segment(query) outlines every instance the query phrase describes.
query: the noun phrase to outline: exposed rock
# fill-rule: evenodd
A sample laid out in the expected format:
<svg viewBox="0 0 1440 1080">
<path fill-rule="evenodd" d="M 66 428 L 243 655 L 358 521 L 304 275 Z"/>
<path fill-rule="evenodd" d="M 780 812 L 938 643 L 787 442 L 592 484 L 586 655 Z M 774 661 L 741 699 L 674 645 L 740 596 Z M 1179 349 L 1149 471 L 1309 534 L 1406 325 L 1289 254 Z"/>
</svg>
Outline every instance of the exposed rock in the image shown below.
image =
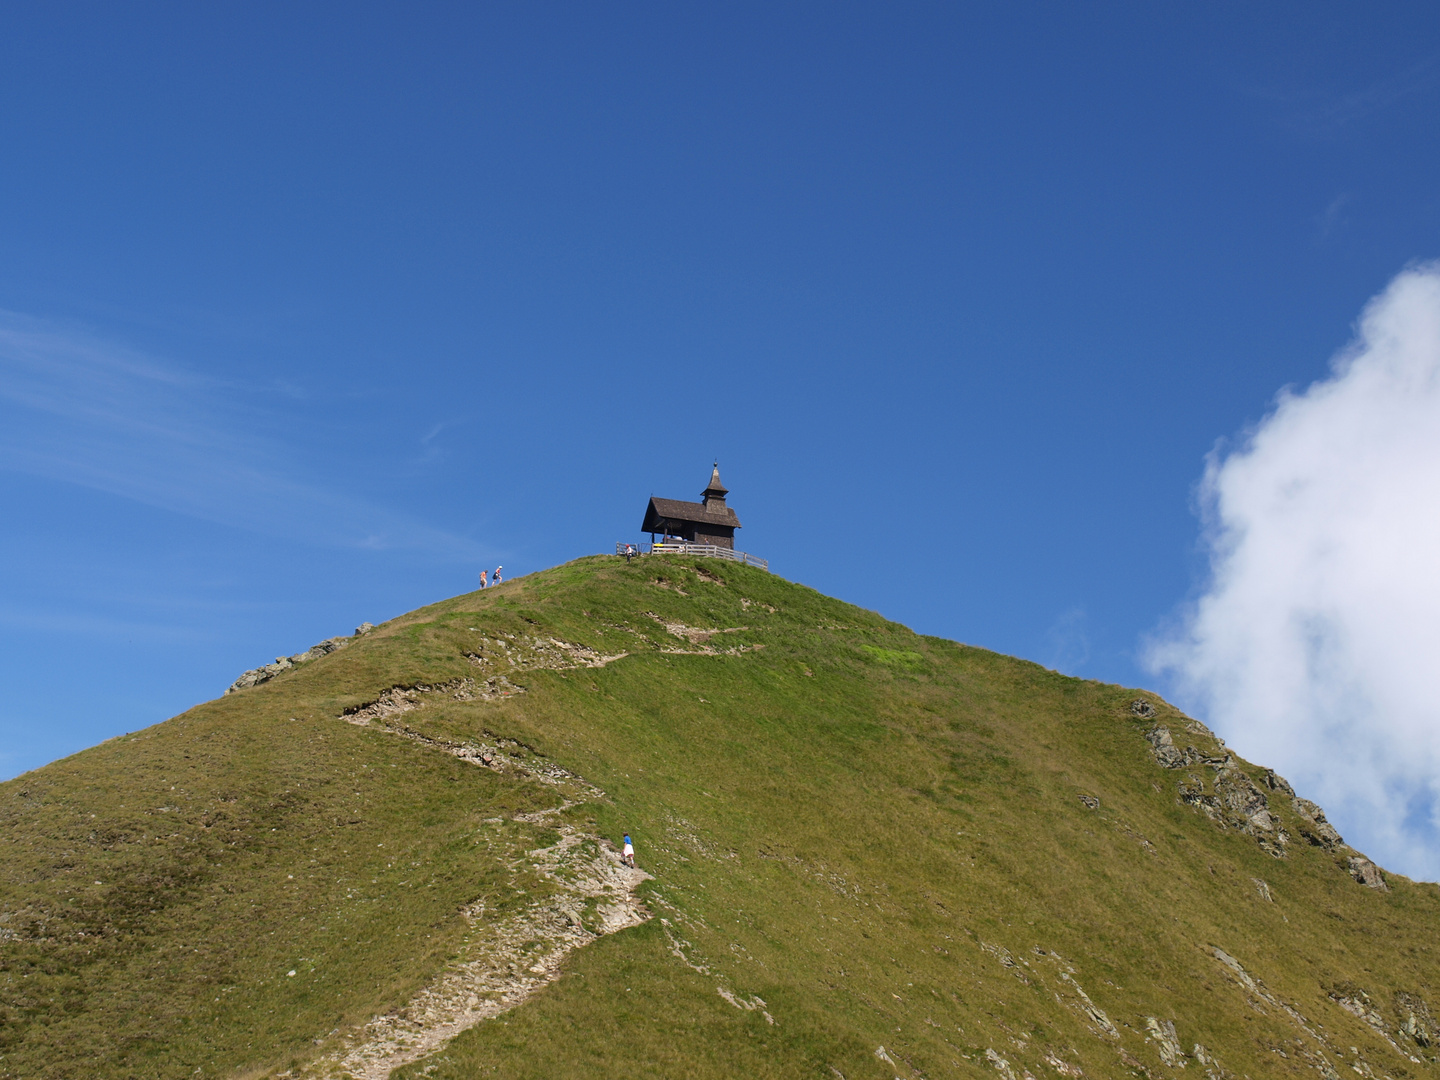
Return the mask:
<svg viewBox="0 0 1440 1080">
<path fill-rule="evenodd" d="M 1369 887 L 1382 891 L 1388 891 L 1388 885 L 1380 868 L 1370 860 L 1362 856 L 1352 856 L 1347 859 L 1349 871 L 1352 877 L 1358 882 Z"/>
<path fill-rule="evenodd" d="M 1437 1042 L 1437 1029 L 1426 1003 L 1420 996 L 1399 991 L 1395 996 L 1396 1011 L 1402 1018 L 1398 1031 L 1409 1038 L 1422 1048 L 1428 1048 Z"/>
<path fill-rule="evenodd" d="M 1204 779 L 1192 773 L 1180 781 L 1179 788 L 1180 800 L 1205 814 L 1211 820 L 1223 825 L 1223 813 L 1220 801 L 1217 797 L 1205 793 Z"/>
<path fill-rule="evenodd" d="M 359 1080 L 385 1080 L 394 1069 L 421 1058 L 471 1026 L 515 1007 L 559 977 L 568 954 L 600 937 L 645 922 L 651 915 L 635 892 L 651 875 L 626 865 L 611 843 L 564 822 L 565 812 L 579 803 L 604 800 L 605 792 L 514 740 L 494 738 L 494 744 L 455 743 L 384 724 L 381 729 L 430 746 L 478 766 L 517 773 L 558 788 L 563 800 L 558 807 L 514 816 L 513 820 L 549 827 L 559 836 L 556 844 L 527 852 L 527 862 L 558 887 L 556 894 L 494 918 L 488 914 L 484 897 L 461 911 L 471 928 L 451 962 L 400 1010 L 376 1017 L 358 1031 L 345 1036 L 329 1053 L 282 1076 L 316 1079 L 342 1075 Z M 453 689 L 468 679 L 438 687 L 415 687 L 384 698 L 388 710 L 372 714 L 378 720 L 414 709 L 421 694 Z M 737 1006 L 751 1009 L 765 1006 L 761 999 L 753 998 Z M 342 717 L 353 722 L 358 710 Z"/>
<path fill-rule="evenodd" d="M 1145 735 L 1152 747 L 1153 756 L 1162 767 L 1169 769 L 1184 767 L 1187 763 L 1187 755 L 1175 746 L 1170 730 L 1163 725 L 1158 725 Z"/>
<path fill-rule="evenodd" d="M 599 668 L 627 656 L 626 651 L 607 656 L 587 646 L 558 639 L 533 636 L 502 635 L 495 638 L 482 638 L 476 648 L 464 654 L 469 661 L 479 666 L 493 664 L 515 670 L 570 670 L 578 668 Z"/>
<path fill-rule="evenodd" d="M 1273 1000 L 1262 989 L 1260 985 L 1243 967 L 1235 958 L 1220 948 L 1211 946 L 1210 951 L 1215 958 L 1228 968 L 1244 988 L 1252 993 L 1262 996 L 1267 1000 Z"/>
<path fill-rule="evenodd" d="M 1353 986 L 1340 986 L 1329 989 L 1328 996 L 1340 1007 L 1364 1022 L 1384 1037 L 1386 1031 L 1384 1020 L 1366 992 Z"/>
<path fill-rule="evenodd" d="M 228 694 L 261 684 L 296 666 L 324 656 L 346 646 L 353 638 L 335 637 L 321 642 L 302 652 L 288 657 L 277 657 L 274 662 L 245 672 L 224 692 Z M 365 623 L 354 632 L 356 637 L 373 630 L 372 624 Z"/>
<path fill-rule="evenodd" d="M 1302 1045 L 1297 1048 L 1297 1054 L 1314 1068 L 1324 1080 L 1340 1080 L 1339 1074 L 1321 1051 L 1315 1050 L 1307 1046 Z"/>
<path fill-rule="evenodd" d="M 1215 744 L 1220 747 L 1224 747 L 1224 740 L 1219 737 L 1204 724 L 1197 720 L 1189 718 L 1184 718 L 1184 726 L 1187 732 L 1193 735 L 1198 736 Z"/>
<path fill-rule="evenodd" d="M 1207 1080 L 1233 1080 L 1233 1075 L 1222 1067 L 1211 1051 L 1197 1042 L 1193 1047 L 1192 1055 L 1199 1064 L 1204 1068 Z"/>
<path fill-rule="evenodd" d="M 1100 1033 L 1112 1039 L 1119 1040 L 1120 1034 L 1105 1012 L 1094 1003 L 1075 979 L 1068 972 L 1061 972 L 1059 977 L 1073 989 L 1079 1000 L 1065 1002 L 1090 1019 Z"/>
<path fill-rule="evenodd" d="M 1301 834 L 1313 845 L 1332 851 L 1343 845 L 1343 838 L 1328 821 L 1322 809 L 1315 803 L 1307 799 L 1296 797 L 1292 800 L 1292 806 L 1295 811 L 1307 824 L 1300 827 Z"/>
<path fill-rule="evenodd" d="M 1184 1068 L 1187 1063 L 1185 1052 L 1179 1042 L 1173 1021 L 1169 1020 L 1162 1021 L 1152 1016 L 1146 1016 L 1144 1020 L 1146 1029 L 1149 1033 L 1149 1038 L 1155 1042 L 1161 1058 L 1165 1065 L 1172 1068 Z"/>
<path fill-rule="evenodd" d="M 375 629 L 374 625 L 368 622 L 363 622 L 360 626 L 355 629 L 353 636 L 362 636 Z"/>
<path fill-rule="evenodd" d="M 1054 1053 L 1047 1053 L 1043 1059 L 1059 1076 L 1075 1078 L 1084 1076 L 1083 1070 L 1077 1065 L 1065 1060 Z"/>
<path fill-rule="evenodd" d="M 1323 1044 L 1324 1040 L 1293 1004 L 1283 1001 L 1270 992 L 1263 982 L 1253 976 L 1232 956 L 1218 947 L 1209 946 L 1205 949 L 1227 968 L 1242 988 L 1250 994 L 1250 1006 L 1265 1015 L 1262 1002 L 1282 1011 L 1305 1034 Z"/>
<path fill-rule="evenodd" d="M 1273 900 L 1268 883 L 1261 879 L 1257 878 L 1251 878 L 1259 895 L 1264 901 L 1273 902 Z"/>
<path fill-rule="evenodd" d="M 991 1048 L 987 1048 L 985 1055 L 986 1059 L 999 1074 L 1007 1080 L 1016 1080 L 1015 1074 L 1008 1061 Z M 884 1060 L 890 1061 L 887 1055 Z M 876 1055 L 879 1056 L 879 1050 Z"/>
<path fill-rule="evenodd" d="M 1222 828 L 1233 828 L 1247 835 L 1253 836 L 1264 850 L 1276 857 L 1284 857 L 1290 837 L 1270 810 L 1266 794 L 1234 763 L 1235 759 L 1227 753 L 1221 758 L 1201 758 L 1204 762 L 1216 768 L 1212 794 L 1206 792 L 1205 780 L 1191 772 L 1179 784 L 1180 801 L 1198 810 Z M 1199 752 L 1187 747 L 1186 759 L 1198 758 Z"/>
<path fill-rule="evenodd" d="M 1293 797 L 1295 793 L 1292 787 L 1287 781 L 1272 770 L 1266 769 L 1261 778 L 1263 783 L 1271 790 L 1280 792 L 1285 795 Z"/>
<path fill-rule="evenodd" d="M 1025 985 L 1030 985 L 1030 980 L 1021 969 L 1019 963 L 1006 948 L 983 941 L 978 942 L 979 947 L 984 951 L 996 957 L 998 961 Z"/>
<path fill-rule="evenodd" d="M 1152 718 L 1156 715 L 1156 711 L 1152 703 L 1144 699 L 1137 699 L 1131 702 L 1130 710 L 1133 715 L 1148 719 Z"/>
<path fill-rule="evenodd" d="M 634 892 L 650 875 L 626 866 L 611 846 L 585 836 L 572 826 L 547 820 L 561 835 L 557 845 L 529 852 L 530 863 L 561 888 L 558 895 L 496 920 L 487 919 L 483 898 L 463 912 L 473 926 L 457 958 L 400 1010 L 372 1019 L 360 1032 L 327 1057 L 303 1068 L 305 1077 L 340 1074 L 362 1080 L 384 1080 L 395 1069 L 423 1057 L 473 1025 L 513 1008 L 559 977 L 568 954 L 602 936 L 642 923 L 650 916 Z M 587 905 L 597 905 L 587 926 Z M 560 810 L 540 812 L 554 819 Z"/>
<path fill-rule="evenodd" d="M 743 996 L 739 996 L 723 986 L 717 986 L 717 991 L 720 996 L 735 1008 L 744 1011 L 754 1011 L 758 1009 L 770 1025 L 776 1024 L 773 1016 L 766 1011 L 764 1007 L 767 1003 L 756 995 L 747 1000 Z"/>
<path fill-rule="evenodd" d="M 1098 810 L 1100 805 L 1100 800 L 1094 796 L 1080 793 L 1079 798 L 1083 805 L 1092 810 Z"/>
</svg>

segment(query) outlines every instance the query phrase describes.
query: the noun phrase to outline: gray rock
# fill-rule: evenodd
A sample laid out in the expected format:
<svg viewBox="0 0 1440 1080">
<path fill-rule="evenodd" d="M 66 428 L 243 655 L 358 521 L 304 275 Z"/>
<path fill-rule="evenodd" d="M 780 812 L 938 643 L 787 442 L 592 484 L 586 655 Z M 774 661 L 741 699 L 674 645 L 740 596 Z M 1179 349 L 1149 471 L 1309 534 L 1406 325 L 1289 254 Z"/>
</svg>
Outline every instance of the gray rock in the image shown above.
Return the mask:
<svg viewBox="0 0 1440 1080">
<path fill-rule="evenodd" d="M 1146 1029 L 1149 1033 L 1149 1038 L 1156 1043 L 1160 1056 L 1165 1065 L 1172 1068 L 1184 1066 L 1186 1056 L 1179 1042 L 1174 1022 L 1170 1020 L 1162 1021 L 1152 1016 L 1146 1016 L 1144 1020 Z"/>
<path fill-rule="evenodd" d="M 1343 985 L 1331 988 L 1328 992 L 1329 998 L 1342 1008 L 1367 1024 L 1383 1037 L 1386 1033 L 1386 1027 L 1382 1016 L 1374 1006 L 1368 993 L 1352 985 Z"/>
<path fill-rule="evenodd" d="M 1262 776 L 1262 781 L 1269 789 L 1280 792 L 1286 795 L 1293 797 L 1295 793 L 1292 787 L 1287 781 L 1272 770 L 1267 769 Z"/>
<path fill-rule="evenodd" d="M 1335 828 L 1328 822 L 1322 809 L 1316 803 L 1296 796 L 1292 801 L 1292 807 L 1299 816 L 1307 822 L 1301 826 L 1300 832 L 1312 845 L 1321 847 L 1328 851 L 1333 851 L 1343 845 L 1343 839 Z"/>
<path fill-rule="evenodd" d="M 1227 765 L 1217 771 L 1214 783 L 1217 792 L 1226 806 L 1234 815 L 1249 821 L 1263 814 L 1266 828 L 1274 828 L 1269 824 L 1268 801 L 1264 792 L 1251 781 L 1247 775 L 1237 768 Z"/>
<path fill-rule="evenodd" d="M 1437 1029 L 1425 1000 L 1417 995 L 1397 991 L 1395 998 L 1396 1011 L 1402 1018 L 1399 1028 L 1400 1033 L 1407 1036 L 1422 1048 L 1428 1048 L 1437 1041 Z"/>
<path fill-rule="evenodd" d="M 1147 719 L 1155 717 L 1156 711 L 1152 703 L 1144 699 L 1133 700 L 1130 706 L 1132 714 Z"/>
<path fill-rule="evenodd" d="M 354 636 L 358 637 L 367 634 L 374 629 L 374 625 L 368 622 L 363 622 L 354 632 Z"/>
<path fill-rule="evenodd" d="M 1198 810 L 1211 820 L 1223 826 L 1224 820 L 1223 806 L 1218 798 L 1205 792 L 1204 781 L 1194 774 L 1189 774 L 1179 785 L 1180 798 L 1182 802 Z"/>
<path fill-rule="evenodd" d="M 1174 745 L 1173 738 L 1168 728 L 1163 725 L 1158 725 L 1145 735 L 1152 746 L 1152 753 L 1158 763 L 1164 768 L 1170 769 L 1184 767 L 1187 763 L 1187 755 Z"/>
<path fill-rule="evenodd" d="M 274 662 L 245 672 L 225 691 L 226 695 L 267 682 L 283 672 L 301 664 L 329 654 L 346 645 L 351 640 L 342 636 L 323 641 L 303 652 L 287 657 L 277 657 Z"/>
<path fill-rule="evenodd" d="M 1369 887 L 1382 891 L 1389 891 L 1382 870 L 1375 864 L 1362 856 L 1350 856 L 1347 861 L 1350 873 L 1356 881 Z"/>
</svg>

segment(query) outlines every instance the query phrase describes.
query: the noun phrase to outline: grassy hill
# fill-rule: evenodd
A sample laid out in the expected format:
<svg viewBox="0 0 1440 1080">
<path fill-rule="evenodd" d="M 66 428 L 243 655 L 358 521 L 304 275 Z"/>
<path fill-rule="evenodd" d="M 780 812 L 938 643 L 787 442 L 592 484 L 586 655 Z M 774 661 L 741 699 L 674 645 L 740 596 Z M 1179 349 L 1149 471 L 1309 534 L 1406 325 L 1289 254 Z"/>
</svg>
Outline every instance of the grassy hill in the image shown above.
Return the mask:
<svg viewBox="0 0 1440 1080">
<path fill-rule="evenodd" d="M 927 636 L 758 570 L 709 560 L 590 558 L 416 611 L 261 683 L 0 785 L 0 1077 L 384 1076 L 449 1078 L 664 1077 L 1304 1077 L 1437 1075 L 1440 890 L 1370 867 L 1283 780 L 1240 760 L 1152 694 L 1062 676 L 1026 662 Z M 628 830 L 648 878 L 621 868 L 613 847 Z"/>
</svg>

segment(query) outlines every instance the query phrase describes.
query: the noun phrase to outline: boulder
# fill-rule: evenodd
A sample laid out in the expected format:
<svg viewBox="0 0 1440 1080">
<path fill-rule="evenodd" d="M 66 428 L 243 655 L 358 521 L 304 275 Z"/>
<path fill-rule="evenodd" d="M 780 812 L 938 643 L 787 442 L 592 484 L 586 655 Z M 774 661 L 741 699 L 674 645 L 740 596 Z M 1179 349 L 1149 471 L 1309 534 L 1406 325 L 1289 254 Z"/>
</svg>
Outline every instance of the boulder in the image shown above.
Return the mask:
<svg viewBox="0 0 1440 1080">
<path fill-rule="evenodd" d="M 1350 856 L 1347 861 L 1351 876 L 1358 882 L 1368 887 L 1383 891 L 1388 891 L 1388 887 L 1381 869 L 1371 861 L 1361 856 Z"/>
</svg>

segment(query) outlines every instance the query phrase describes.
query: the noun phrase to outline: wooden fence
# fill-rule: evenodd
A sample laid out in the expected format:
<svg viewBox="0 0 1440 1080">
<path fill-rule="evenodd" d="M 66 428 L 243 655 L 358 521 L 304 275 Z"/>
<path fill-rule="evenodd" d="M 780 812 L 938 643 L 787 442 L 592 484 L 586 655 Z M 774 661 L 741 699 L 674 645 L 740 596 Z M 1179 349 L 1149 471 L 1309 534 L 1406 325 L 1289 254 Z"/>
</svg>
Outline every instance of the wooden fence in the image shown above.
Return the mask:
<svg viewBox="0 0 1440 1080">
<path fill-rule="evenodd" d="M 759 568 L 769 573 L 768 560 L 743 552 L 715 545 L 673 541 L 649 545 L 648 551 L 641 545 L 616 544 L 616 555 L 625 555 L 628 547 L 638 554 L 688 554 L 728 560 Z"/>
</svg>

